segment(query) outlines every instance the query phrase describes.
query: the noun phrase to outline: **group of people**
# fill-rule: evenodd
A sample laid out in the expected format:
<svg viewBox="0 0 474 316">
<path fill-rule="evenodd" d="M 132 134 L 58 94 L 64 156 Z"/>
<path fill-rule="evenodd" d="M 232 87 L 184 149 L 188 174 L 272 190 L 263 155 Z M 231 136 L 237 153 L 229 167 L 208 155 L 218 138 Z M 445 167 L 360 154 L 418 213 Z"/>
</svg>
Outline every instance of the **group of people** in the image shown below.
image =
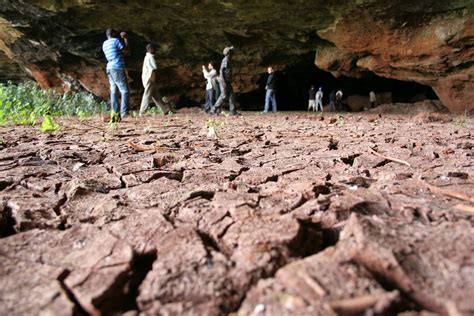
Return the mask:
<svg viewBox="0 0 474 316">
<path fill-rule="evenodd" d="M 106 69 L 111 91 L 111 103 L 112 111 L 119 114 L 119 120 L 127 116 L 127 112 L 129 100 L 129 89 L 125 67 L 124 56 L 131 54 L 126 32 L 120 32 L 121 40 L 116 37 L 116 32 L 112 29 L 107 29 L 106 33 L 107 39 L 103 44 L 102 48 L 108 62 Z M 211 61 L 207 66 L 202 66 L 203 75 L 206 80 L 206 95 L 204 109 L 205 113 L 217 114 L 224 102 L 228 101 L 230 115 L 240 115 L 236 110 L 235 94 L 232 87 L 233 73 L 233 59 L 234 47 L 226 47 L 223 52 L 224 56 L 218 73 Z M 164 102 L 157 86 L 156 76 L 157 64 L 154 56 L 156 49 L 153 44 L 147 44 L 142 71 L 142 82 L 144 90 L 139 113 L 141 117 L 148 108 L 151 100 L 166 114 L 172 109 Z M 268 113 L 271 109 L 273 113 L 277 112 L 276 90 L 277 80 L 273 67 L 268 67 L 268 76 L 266 84 L 266 93 L 263 113 Z M 323 90 L 321 86 L 316 92 L 314 85 L 310 88 L 308 110 L 323 111 Z M 343 93 L 341 89 L 332 91 L 329 96 L 330 106 L 330 111 L 342 111 L 342 105 Z M 373 108 L 376 102 L 375 92 L 370 91 L 370 102 Z M 120 108 L 118 102 L 119 92 L 121 96 Z"/>
<path fill-rule="evenodd" d="M 131 54 L 127 34 L 121 31 L 120 36 L 123 42 L 116 37 L 116 32 L 112 29 L 107 29 L 106 33 L 107 39 L 102 46 L 104 54 L 108 62 L 106 70 L 109 81 L 111 93 L 111 105 L 113 113 L 119 113 L 119 121 L 127 116 L 127 112 L 129 100 L 129 89 L 125 67 L 124 56 Z M 206 93 L 206 111 L 210 113 L 217 113 L 224 102 L 229 101 L 230 115 L 240 115 L 236 110 L 235 96 L 232 88 L 233 70 L 233 66 L 232 59 L 234 47 L 226 47 L 223 52 L 224 56 L 220 68 L 219 75 L 214 68 L 213 63 L 209 63 L 208 68 L 203 66 L 203 71 L 204 75 L 207 80 Z M 151 100 L 166 114 L 170 111 L 170 107 L 162 101 L 161 95 L 157 86 L 156 76 L 157 64 L 154 56 L 156 49 L 153 44 L 149 44 L 145 47 L 147 51 L 144 59 L 142 71 L 142 82 L 144 90 L 140 108 L 139 115 L 142 116 L 148 107 Z M 121 96 L 120 109 L 118 104 L 119 91 Z"/>
<path fill-rule="evenodd" d="M 232 85 L 233 75 L 233 63 L 232 58 L 234 51 L 234 47 L 226 47 L 223 52 L 224 57 L 221 63 L 219 74 L 214 68 L 214 64 L 210 62 L 207 67 L 203 65 L 202 69 L 204 77 L 207 80 L 206 85 L 206 98 L 204 108 L 204 112 L 212 114 L 217 114 L 220 108 L 224 102 L 228 101 L 229 105 L 229 110 L 231 115 L 240 115 L 236 110 L 236 103 Z"/>
<path fill-rule="evenodd" d="M 314 86 L 311 86 L 311 89 L 309 91 L 309 97 L 308 110 L 309 112 L 312 108 L 314 112 L 315 111 L 319 111 L 323 112 L 323 98 L 324 94 L 321 86 L 316 93 Z M 334 112 L 335 111 L 341 111 L 343 106 L 342 105 L 343 93 L 340 88 L 337 92 L 334 90 L 330 93 L 329 98 L 330 102 L 329 107 L 330 105 L 330 111 Z"/>
<path fill-rule="evenodd" d="M 129 99 L 129 87 L 125 67 L 124 56 L 131 54 L 127 35 L 124 31 L 120 33 L 121 40 L 116 37 L 116 32 L 112 29 L 107 29 L 106 33 L 107 39 L 102 46 L 104 54 L 108 62 L 106 70 L 109 81 L 111 93 L 111 103 L 112 111 L 119 114 L 119 120 L 125 118 L 127 114 Z M 143 64 L 142 73 L 142 82 L 144 90 L 139 113 L 141 117 L 147 109 L 151 100 L 161 109 L 164 114 L 170 112 L 170 107 L 162 101 L 162 97 L 156 84 L 156 75 L 155 71 L 157 67 L 156 61 L 154 56 L 156 49 L 153 44 L 146 45 L 146 53 Z M 119 91 L 121 96 L 120 109 L 119 107 L 118 98 Z"/>
<path fill-rule="evenodd" d="M 317 92 L 316 91 L 313 85 L 309 91 L 309 97 L 308 110 L 309 112 L 312 108 L 314 112 L 315 111 L 319 111 L 323 112 L 323 90 L 321 86 Z M 329 96 L 329 109 L 332 113 L 336 111 L 338 112 L 343 110 L 343 102 L 342 104 L 343 97 L 343 93 L 341 89 L 336 90 L 332 91 Z M 370 91 L 369 95 L 369 99 L 370 105 L 364 108 L 365 111 L 376 106 L 377 99 L 374 91 Z"/>
</svg>

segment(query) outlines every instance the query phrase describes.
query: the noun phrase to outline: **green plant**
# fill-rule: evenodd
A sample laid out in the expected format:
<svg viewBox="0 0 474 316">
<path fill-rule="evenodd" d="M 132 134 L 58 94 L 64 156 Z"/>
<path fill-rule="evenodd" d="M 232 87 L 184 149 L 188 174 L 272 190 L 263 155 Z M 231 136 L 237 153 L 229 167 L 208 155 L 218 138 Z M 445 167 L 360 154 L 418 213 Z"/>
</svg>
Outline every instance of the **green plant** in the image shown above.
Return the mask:
<svg viewBox="0 0 474 316">
<path fill-rule="evenodd" d="M 465 110 L 463 115 L 455 121 L 456 126 L 458 126 L 460 128 L 467 128 L 468 119 L 467 114 L 467 110 Z"/>
<path fill-rule="evenodd" d="M 58 124 L 56 124 L 50 115 L 45 115 L 41 127 L 41 131 L 44 133 L 48 132 L 52 132 L 56 131 L 60 128 Z"/>
<path fill-rule="evenodd" d="M 52 117 L 61 116 L 78 116 L 82 120 L 89 116 L 103 112 L 106 103 L 98 101 L 92 94 L 86 92 L 68 93 L 62 93 L 52 90 L 42 90 L 34 82 L 26 82 L 15 85 L 10 82 L 6 84 L 0 84 L 0 124 L 29 125 L 35 125 L 39 120 L 47 115 Z"/>
<path fill-rule="evenodd" d="M 120 114 L 117 112 L 111 111 L 111 114 L 109 124 L 109 128 L 112 130 L 117 130 L 118 128 L 118 124 L 121 120 Z"/>
<path fill-rule="evenodd" d="M 337 124 L 342 127 L 343 125 L 344 127 L 345 121 L 343 116 L 342 116 L 338 116 L 337 120 Z"/>
<path fill-rule="evenodd" d="M 156 106 L 153 106 L 153 107 L 149 109 L 149 113 L 153 115 L 164 115 L 164 114 L 160 107 Z"/>
<path fill-rule="evenodd" d="M 217 138 L 219 137 L 217 132 L 218 132 L 220 128 L 222 128 L 225 124 L 224 122 L 219 120 L 213 119 L 208 119 L 206 123 L 205 122 L 205 126 L 208 131 L 208 137 L 211 138 Z"/>
<path fill-rule="evenodd" d="M 148 126 L 144 128 L 144 133 L 146 134 L 150 134 L 154 131 L 153 130 L 151 126 Z"/>
</svg>

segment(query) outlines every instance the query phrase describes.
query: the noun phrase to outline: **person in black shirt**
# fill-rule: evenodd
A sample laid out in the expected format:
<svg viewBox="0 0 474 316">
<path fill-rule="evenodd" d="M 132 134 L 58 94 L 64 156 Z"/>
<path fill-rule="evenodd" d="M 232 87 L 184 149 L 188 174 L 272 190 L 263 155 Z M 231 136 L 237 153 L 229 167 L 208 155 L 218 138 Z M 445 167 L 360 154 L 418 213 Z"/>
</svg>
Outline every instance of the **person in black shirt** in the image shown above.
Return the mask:
<svg viewBox="0 0 474 316">
<path fill-rule="evenodd" d="M 268 113 L 270 104 L 270 101 L 272 104 L 272 112 L 275 113 L 277 112 L 277 104 L 275 92 L 276 92 L 276 79 L 273 68 L 272 67 L 268 67 L 268 71 L 269 75 L 267 80 L 266 89 L 265 105 L 263 113 Z"/>
<path fill-rule="evenodd" d="M 329 96 L 330 104 L 330 110 L 331 112 L 335 112 L 336 110 L 335 103 L 336 95 L 336 91 L 334 90 L 332 90 Z"/>
<path fill-rule="evenodd" d="M 309 112 L 312 107 L 313 111 L 317 110 L 316 109 L 316 91 L 313 85 L 312 87 L 311 85 L 311 89 L 309 91 L 309 99 L 308 110 Z"/>
</svg>

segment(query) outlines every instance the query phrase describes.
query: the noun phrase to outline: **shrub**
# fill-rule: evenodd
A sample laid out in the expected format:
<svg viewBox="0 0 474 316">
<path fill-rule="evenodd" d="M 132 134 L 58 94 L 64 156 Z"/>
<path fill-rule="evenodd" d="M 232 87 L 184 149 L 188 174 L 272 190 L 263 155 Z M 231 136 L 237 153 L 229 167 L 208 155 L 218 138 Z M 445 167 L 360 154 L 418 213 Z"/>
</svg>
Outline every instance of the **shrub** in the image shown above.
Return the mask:
<svg viewBox="0 0 474 316">
<path fill-rule="evenodd" d="M 78 116 L 82 119 L 102 112 L 106 109 L 105 103 L 99 101 L 91 94 L 86 92 L 68 93 L 61 93 L 51 90 L 42 90 L 34 82 L 27 82 L 16 85 L 9 82 L 6 84 L 0 84 L 0 124 L 33 125 L 37 123 L 38 119 L 45 117 L 46 115 L 55 116 Z"/>
</svg>

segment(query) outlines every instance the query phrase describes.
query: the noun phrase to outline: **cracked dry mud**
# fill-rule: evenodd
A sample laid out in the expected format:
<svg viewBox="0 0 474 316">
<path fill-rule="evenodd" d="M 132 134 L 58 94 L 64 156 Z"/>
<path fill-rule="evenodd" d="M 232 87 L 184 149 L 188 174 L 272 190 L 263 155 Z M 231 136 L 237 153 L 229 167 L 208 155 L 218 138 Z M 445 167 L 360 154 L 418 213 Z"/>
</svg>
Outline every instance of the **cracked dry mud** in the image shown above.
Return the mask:
<svg viewBox="0 0 474 316">
<path fill-rule="evenodd" d="M 0 164 L 0 200 L 2 204 L 0 222 L 0 306 L 4 315 L 227 315 L 430 315 L 434 314 L 469 315 L 474 314 L 474 204 L 472 119 L 460 126 L 449 115 L 424 113 L 414 116 L 370 113 L 339 116 L 333 114 L 291 113 L 265 116 L 248 113 L 241 117 L 218 117 L 226 123 L 218 132 L 218 140 L 209 139 L 204 126 L 209 117 L 198 114 L 182 114 L 161 118 L 129 119 L 116 130 L 110 130 L 99 118 L 86 121 L 61 120 L 62 130 L 52 135 L 41 134 L 33 127 L 1 127 Z M 395 162 L 382 156 L 404 160 L 408 165 Z"/>
</svg>

